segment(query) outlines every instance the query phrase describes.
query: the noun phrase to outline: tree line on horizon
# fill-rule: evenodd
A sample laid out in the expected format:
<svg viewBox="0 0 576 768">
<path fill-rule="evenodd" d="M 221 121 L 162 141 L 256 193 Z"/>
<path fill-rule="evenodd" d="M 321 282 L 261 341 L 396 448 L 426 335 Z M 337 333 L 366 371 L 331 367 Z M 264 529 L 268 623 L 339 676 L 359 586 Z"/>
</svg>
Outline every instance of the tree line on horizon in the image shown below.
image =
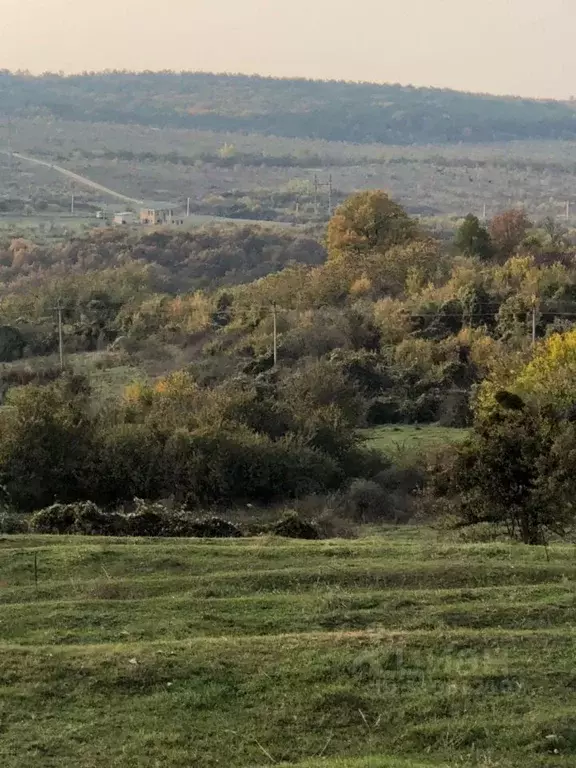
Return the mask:
<svg viewBox="0 0 576 768">
<path fill-rule="evenodd" d="M 4 116 L 49 117 L 81 121 L 147 125 L 231 132 L 261 133 L 289 137 L 361 143 L 410 144 L 491 142 L 525 139 L 573 139 L 576 135 L 576 113 L 570 103 L 464 93 L 445 89 L 298 79 L 279 79 L 242 75 L 160 72 L 114 72 L 71 75 L 14 73 L 0 70 L 0 113 Z"/>
</svg>

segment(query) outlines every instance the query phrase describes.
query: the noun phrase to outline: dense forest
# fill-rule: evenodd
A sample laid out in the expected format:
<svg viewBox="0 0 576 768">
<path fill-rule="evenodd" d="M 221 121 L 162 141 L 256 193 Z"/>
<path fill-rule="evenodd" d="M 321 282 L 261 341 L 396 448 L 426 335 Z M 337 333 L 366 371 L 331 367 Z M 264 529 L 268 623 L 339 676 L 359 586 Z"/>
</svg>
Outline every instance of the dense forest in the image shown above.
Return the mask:
<svg viewBox="0 0 576 768">
<path fill-rule="evenodd" d="M 289 137 L 363 143 L 375 142 L 404 145 L 455 142 L 477 143 L 529 139 L 573 139 L 576 135 L 576 112 L 570 103 L 472 94 L 439 89 L 356 83 L 279 79 L 239 75 L 222 75 L 195 73 L 140 73 L 118 72 L 64 76 L 49 74 L 37 77 L 28 74 L 3 71 L 0 75 L 0 116 L 57 118 L 78 121 L 144 125 L 229 132 L 249 132 Z"/>
<path fill-rule="evenodd" d="M 528 543 L 541 543 L 546 535 L 561 533 L 574 517 L 571 459 L 576 449 L 574 421 L 576 353 L 576 267 L 570 235 L 552 219 L 535 224 L 520 208 L 501 212 L 485 227 L 473 214 L 465 218 L 451 243 L 438 242 L 384 192 L 356 193 L 337 209 L 322 240 L 256 227 L 139 233 L 106 229 L 50 246 L 14 237 L 0 244 L 2 324 L 0 328 L 0 477 L 9 528 L 20 524 L 18 514 L 40 510 L 36 530 L 120 531 L 183 534 L 190 531 L 187 512 L 310 503 L 315 510 L 332 509 L 330 521 L 404 520 L 431 513 L 464 525 L 501 524 Z M 369 448 L 363 429 L 402 424 L 436 424 L 469 429 L 469 439 L 459 447 L 447 444 L 403 462 Z M 143 529 L 123 519 L 135 503 Z"/>
<path fill-rule="evenodd" d="M 35 283 L 63 274 L 80 276 L 93 272 L 130 265 L 147 266 L 156 286 L 167 292 L 190 291 L 248 282 L 277 271 L 294 262 L 311 265 L 322 263 L 325 257 L 324 247 L 318 241 L 302 232 L 293 232 L 254 226 L 224 226 L 200 229 L 141 232 L 127 229 L 111 229 L 95 230 L 86 236 L 74 237 L 53 245 L 41 245 L 22 238 L 10 238 L 0 242 L 0 279 L 3 285 L 0 292 Z"/>
</svg>

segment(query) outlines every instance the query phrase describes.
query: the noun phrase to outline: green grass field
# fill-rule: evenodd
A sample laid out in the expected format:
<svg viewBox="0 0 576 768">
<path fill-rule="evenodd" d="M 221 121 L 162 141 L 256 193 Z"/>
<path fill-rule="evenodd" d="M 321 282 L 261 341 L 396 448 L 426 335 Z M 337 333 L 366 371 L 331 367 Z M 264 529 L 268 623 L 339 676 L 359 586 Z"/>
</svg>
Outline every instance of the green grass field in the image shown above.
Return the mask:
<svg viewBox="0 0 576 768">
<path fill-rule="evenodd" d="M 369 447 L 377 448 L 383 453 L 392 457 L 410 457 L 437 447 L 462 442 L 469 435 L 468 430 L 445 427 L 432 424 L 419 426 L 415 425 L 389 425 L 363 430 L 363 433 Z"/>
<path fill-rule="evenodd" d="M 51 537 L 3 537 L 0 541 L 0 763 L 4 768 L 197 767 L 287 765 L 302 768 L 394 768 L 572 766 L 576 758 L 576 678 L 575 674 L 576 550 L 568 545 L 545 550 L 507 543 L 461 544 L 424 529 L 394 528 L 374 537 L 348 541 L 301 542 L 270 538 L 234 540 L 146 540 Z"/>
</svg>

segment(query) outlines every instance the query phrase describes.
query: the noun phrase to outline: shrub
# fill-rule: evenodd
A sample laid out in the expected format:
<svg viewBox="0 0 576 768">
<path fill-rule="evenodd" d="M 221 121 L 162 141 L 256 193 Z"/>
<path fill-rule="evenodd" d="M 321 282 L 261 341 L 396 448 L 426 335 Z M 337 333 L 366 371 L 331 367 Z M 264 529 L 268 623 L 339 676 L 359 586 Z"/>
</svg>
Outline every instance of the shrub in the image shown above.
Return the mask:
<svg viewBox="0 0 576 768">
<path fill-rule="evenodd" d="M 135 499 L 135 506 L 134 511 L 125 515 L 126 527 L 125 526 L 126 534 L 130 536 L 149 537 L 154 537 L 169 536 L 170 524 L 169 515 L 165 507 L 158 503 L 152 503 L 139 499 Z"/>
<path fill-rule="evenodd" d="M 33 514 L 30 520 L 30 530 L 35 533 L 54 534 L 69 534 L 73 532 L 76 519 L 76 504 L 55 504 L 38 511 Z"/>
<path fill-rule="evenodd" d="M 179 431 L 167 442 L 164 454 L 165 491 L 187 506 L 203 508 L 231 504 L 239 500 L 265 504 L 277 500 L 302 496 L 339 485 L 341 472 L 334 461 L 320 452 L 288 440 L 273 441 L 262 435 L 257 435 L 245 429 L 237 428 L 234 433 L 230 430 L 211 427 L 195 434 Z"/>
<path fill-rule="evenodd" d="M 30 531 L 28 518 L 26 516 L 6 511 L 0 512 L 0 533 L 5 534 L 20 534 L 27 533 Z"/>
<path fill-rule="evenodd" d="M 26 343 L 20 331 L 14 327 L 2 325 L 0 328 L 0 362 L 11 362 L 22 357 Z"/>
<path fill-rule="evenodd" d="M 0 381 L 4 389 L 19 386 L 25 386 L 29 384 L 42 385 L 47 385 L 59 379 L 62 375 L 62 371 L 59 365 L 50 363 L 39 363 L 35 360 L 28 359 L 12 366 L 3 368 L 0 374 Z"/>
<path fill-rule="evenodd" d="M 271 527 L 271 532 L 275 535 L 290 538 L 309 540 L 316 540 L 320 538 L 319 532 L 316 526 L 309 522 L 301 519 L 294 512 L 286 516 Z"/>
<path fill-rule="evenodd" d="M 470 425 L 472 418 L 472 414 L 470 406 L 468 393 L 464 391 L 451 392 L 445 397 L 440 406 L 438 417 L 440 425 L 446 427 L 464 428 Z"/>
<path fill-rule="evenodd" d="M 373 401 L 368 407 L 366 415 L 366 421 L 369 426 L 373 426 L 385 424 L 394 424 L 404 422 L 404 413 L 401 404 L 393 397 Z"/>
<path fill-rule="evenodd" d="M 243 535 L 240 529 L 232 523 L 221 518 L 217 517 L 208 517 L 210 518 L 190 521 L 189 529 L 190 531 L 189 536 L 199 538 L 238 538 Z"/>
<path fill-rule="evenodd" d="M 357 479 L 351 485 L 344 499 L 343 505 L 348 517 L 359 523 L 367 523 L 390 519 L 395 514 L 388 493 L 376 482 L 364 479 Z"/>
<path fill-rule="evenodd" d="M 422 466 L 417 462 L 404 466 L 393 465 L 380 472 L 375 478 L 376 482 L 385 492 L 398 494 L 406 496 L 419 491 L 425 486 L 426 480 L 426 472 Z M 435 454 L 431 459 L 436 459 Z"/>
<path fill-rule="evenodd" d="M 457 540 L 466 543 L 489 543 L 505 539 L 507 535 L 506 530 L 501 526 L 491 523 L 481 523 L 466 528 L 456 530 L 456 536 Z"/>
<path fill-rule="evenodd" d="M 179 511 L 171 512 L 162 504 L 135 499 L 133 511 L 127 514 L 105 512 L 92 502 L 81 502 L 73 504 L 55 504 L 34 514 L 30 521 L 30 530 L 38 533 L 59 534 L 108 535 L 124 535 L 146 537 L 236 538 L 242 536 L 241 530 L 233 524 L 219 517 L 211 517 L 203 519 L 195 519 Z M 27 532 L 29 530 L 26 520 L 17 516 L 0 515 L 0 532 L 9 533 Z"/>
<path fill-rule="evenodd" d="M 156 433 L 146 425 L 128 423 L 109 427 L 102 432 L 100 438 L 100 452 L 98 456 L 98 474 L 90 491 L 90 496 L 103 504 L 116 504 L 124 501 L 128 502 L 136 497 L 158 498 L 159 492 L 161 444 Z"/>
<path fill-rule="evenodd" d="M 89 409 L 89 394 L 85 389 L 85 378 L 77 376 L 64 376 L 60 381 L 47 386 L 16 387 L 8 392 L 7 401 L 9 408 L 2 409 L 0 416 L 0 466 L 3 482 L 14 504 L 19 510 L 30 512 L 47 508 L 57 499 L 65 504 L 89 497 L 87 490 L 94 477 L 94 418 Z M 62 509 L 54 508 L 52 517 L 45 516 L 49 528 L 53 519 L 58 518 L 54 532 L 62 526 L 66 527 Z"/>
<path fill-rule="evenodd" d="M 105 512 L 92 502 L 79 502 L 68 504 L 57 503 L 33 514 L 29 523 L 29 528 L 34 532 L 52 534 L 113 535 L 120 535 L 124 532 L 123 519 L 121 515 Z"/>
<path fill-rule="evenodd" d="M 318 531 L 321 539 L 349 539 L 356 538 L 357 534 L 357 530 L 354 523 L 340 515 L 336 509 L 326 509 L 315 519 L 314 524 Z"/>
<path fill-rule="evenodd" d="M 180 510 L 171 511 L 161 504 L 136 499 L 134 511 L 124 516 L 126 533 L 133 536 L 170 537 L 210 538 L 237 538 L 242 536 L 241 530 L 233 524 L 221 518 L 214 516 L 202 519 L 195 519 Z"/>
<path fill-rule="evenodd" d="M 442 397 L 440 393 L 434 390 L 430 390 L 417 398 L 414 404 L 413 418 L 418 423 L 431 423 L 437 421 L 439 412 L 442 404 Z"/>
<path fill-rule="evenodd" d="M 84 502 L 74 505 L 70 505 L 76 507 L 74 527 L 73 532 L 78 534 L 102 536 L 111 535 L 122 535 L 126 529 L 125 519 L 121 514 L 105 512 L 92 502 Z"/>
</svg>

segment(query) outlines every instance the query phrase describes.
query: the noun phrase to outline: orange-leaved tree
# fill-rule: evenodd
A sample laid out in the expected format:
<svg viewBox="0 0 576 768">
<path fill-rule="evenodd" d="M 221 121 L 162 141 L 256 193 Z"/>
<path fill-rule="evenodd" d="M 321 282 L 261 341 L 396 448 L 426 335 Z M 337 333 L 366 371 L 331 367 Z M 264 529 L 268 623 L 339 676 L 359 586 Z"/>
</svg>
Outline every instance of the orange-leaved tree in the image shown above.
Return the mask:
<svg viewBox="0 0 576 768">
<path fill-rule="evenodd" d="M 393 247 L 409 242 L 418 236 L 417 224 L 398 203 L 394 202 L 385 192 L 377 190 L 357 193 L 348 198 L 336 211 L 328 226 L 327 237 L 327 246 L 330 259 L 337 259 L 348 254 L 358 255 L 376 252 L 384 253 Z"/>
<path fill-rule="evenodd" d="M 514 254 L 514 253 L 524 240 L 528 230 L 533 226 L 525 212 L 520 209 L 511 209 L 499 214 L 492 219 L 489 230 L 492 242 L 501 257 L 507 258 Z"/>
</svg>

